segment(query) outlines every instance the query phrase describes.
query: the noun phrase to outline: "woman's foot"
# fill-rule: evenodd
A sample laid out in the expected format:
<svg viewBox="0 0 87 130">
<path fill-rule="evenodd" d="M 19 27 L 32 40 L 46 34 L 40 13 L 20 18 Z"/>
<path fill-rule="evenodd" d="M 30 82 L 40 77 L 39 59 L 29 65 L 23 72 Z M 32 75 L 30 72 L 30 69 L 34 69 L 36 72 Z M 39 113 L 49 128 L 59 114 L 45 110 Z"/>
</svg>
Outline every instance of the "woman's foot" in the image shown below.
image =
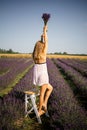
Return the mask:
<svg viewBox="0 0 87 130">
<path fill-rule="evenodd" d="M 42 110 L 46 112 L 47 111 L 47 107 L 44 103 L 42 106 Z"/>
<path fill-rule="evenodd" d="M 45 111 L 43 110 L 42 110 L 38 112 L 40 117 L 42 115 L 45 114 Z"/>
</svg>

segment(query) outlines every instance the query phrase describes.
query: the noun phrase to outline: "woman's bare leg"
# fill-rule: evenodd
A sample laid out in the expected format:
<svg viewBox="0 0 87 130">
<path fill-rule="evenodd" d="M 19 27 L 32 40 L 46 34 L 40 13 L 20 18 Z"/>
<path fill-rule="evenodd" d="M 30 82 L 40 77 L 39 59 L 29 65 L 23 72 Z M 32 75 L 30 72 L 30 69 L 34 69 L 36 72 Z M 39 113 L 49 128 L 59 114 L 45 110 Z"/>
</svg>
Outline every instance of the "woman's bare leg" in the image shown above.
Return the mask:
<svg viewBox="0 0 87 130">
<path fill-rule="evenodd" d="M 48 84 L 46 93 L 43 105 L 47 111 L 47 103 L 50 96 L 52 92 L 53 88 L 50 84 Z"/>
<path fill-rule="evenodd" d="M 38 110 L 39 114 L 40 116 L 42 112 L 43 101 L 44 103 L 44 97 L 47 87 L 47 85 L 43 85 L 42 87 L 41 85 L 40 93 L 39 106 L 39 112 Z"/>
<path fill-rule="evenodd" d="M 47 103 L 50 95 L 53 89 L 53 88 L 50 84 L 46 84 L 42 86 L 40 90 L 40 96 L 39 109 L 39 115 L 41 115 L 45 113 L 47 109 Z"/>
</svg>

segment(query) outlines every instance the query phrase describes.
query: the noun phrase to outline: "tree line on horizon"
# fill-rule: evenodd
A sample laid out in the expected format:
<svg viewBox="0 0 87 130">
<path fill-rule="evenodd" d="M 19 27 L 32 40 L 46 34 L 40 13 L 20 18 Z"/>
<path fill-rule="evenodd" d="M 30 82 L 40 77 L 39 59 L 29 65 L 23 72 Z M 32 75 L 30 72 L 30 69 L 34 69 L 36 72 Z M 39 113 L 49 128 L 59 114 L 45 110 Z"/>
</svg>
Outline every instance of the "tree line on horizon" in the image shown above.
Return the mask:
<svg viewBox="0 0 87 130">
<path fill-rule="evenodd" d="M 0 53 L 4 53 L 13 54 L 18 53 L 20 52 L 15 52 L 11 49 L 5 50 L 7 49 L 1 49 L 0 47 Z"/>
<path fill-rule="evenodd" d="M 1 53 L 6 54 L 6 53 L 9 54 L 18 54 L 20 52 L 16 52 L 11 49 L 5 50 L 7 49 L 1 49 L 0 47 L 0 54 L 3 54 Z M 87 54 L 70 54 L 66 52 L 53 52 L 55 53 L 50 53 L 48 54 L 61 55 L 78 55 L 87 56 Z M 31 54 L 30 52 L 29 54 Z"/>
</svg>

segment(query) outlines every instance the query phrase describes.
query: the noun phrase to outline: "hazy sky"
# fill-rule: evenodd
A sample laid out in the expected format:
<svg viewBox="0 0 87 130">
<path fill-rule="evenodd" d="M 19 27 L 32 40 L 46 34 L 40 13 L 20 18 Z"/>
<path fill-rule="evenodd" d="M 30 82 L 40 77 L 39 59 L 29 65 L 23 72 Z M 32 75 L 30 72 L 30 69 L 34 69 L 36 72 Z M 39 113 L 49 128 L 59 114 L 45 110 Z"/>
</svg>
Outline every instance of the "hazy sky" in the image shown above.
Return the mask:
<svg viewBox="0 0 87 130">
<path fill-rule="evenodd" d="M 72 54 L 79 53 L 77 54 L 83 53 L 87 54 L 87 0 L 0 0 L 0 48 L 5 49 L 10 49 L 10 47 L 13 51 L 17 51 L 23 53 L 29 53 L 33 51 L 33 48 L 37 40 L 38 41 L 39 40 L 43 30 L 43 27 L 44 23 L 41 17 L 43 13 L 50 13 L 51 17 L 48 23 L 48 34 L 49 42 L 48 53 L 61 52 L 74 53 Z"/>
</svg>

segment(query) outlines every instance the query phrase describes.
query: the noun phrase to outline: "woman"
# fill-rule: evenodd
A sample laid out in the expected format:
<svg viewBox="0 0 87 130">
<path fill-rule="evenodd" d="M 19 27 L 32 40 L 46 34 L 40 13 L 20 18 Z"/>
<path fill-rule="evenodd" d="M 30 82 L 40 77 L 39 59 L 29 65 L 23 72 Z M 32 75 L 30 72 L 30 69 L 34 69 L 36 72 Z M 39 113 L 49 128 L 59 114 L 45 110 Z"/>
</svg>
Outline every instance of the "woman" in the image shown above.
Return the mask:
<svg viewBox="0 0 87 130">
<path fill-rule="evenodd" d="M 35 65 L 34 64 L 33 79 L 33 84 L 36 86 L 40 86 L 40 95 L 39 108 L 38 112 L 40 116 L 46 112 L 47 110 L 47 103 L 50 95 L 53 89 L 54 88 L 50 85 L 49 80 L 47 69 L 46 58 L 47 51 L 48 45 L 47 30 L 47 25 L 44 25 L 43 32 L 43 34 L 41 36 L 41 40 L 36 43 L 34 49 L 33 54 L 32 54 Z"/>
</svg>

